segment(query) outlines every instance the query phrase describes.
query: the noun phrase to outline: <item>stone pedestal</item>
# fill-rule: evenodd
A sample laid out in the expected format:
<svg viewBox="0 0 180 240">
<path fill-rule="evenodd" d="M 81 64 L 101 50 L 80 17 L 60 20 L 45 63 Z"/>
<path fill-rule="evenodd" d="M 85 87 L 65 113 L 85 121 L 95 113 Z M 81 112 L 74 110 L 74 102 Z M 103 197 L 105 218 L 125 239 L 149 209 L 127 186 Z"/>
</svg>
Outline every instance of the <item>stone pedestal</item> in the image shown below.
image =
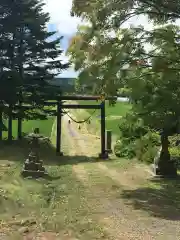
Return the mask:
<svg viewBox="0 0 180 240">
<path fill-rule="evenodd" d="M 44 167 L 43 166 L 43 162 L 37 158 L 39 157 L 34 153 L 31 152 L 25 162 L 23 168 L 22 172 L 22 176 L 27 177 L 33 177 L 35 178 L 42 177 L 47 174 Z"/>
<path fill-rule="evenodd" d="M 108 152 L 104 152 L 106 153 L 101 153 L 99 154 L 99 158 L 103 160 L 109 159 L 109 157 Z"/>
</svg>

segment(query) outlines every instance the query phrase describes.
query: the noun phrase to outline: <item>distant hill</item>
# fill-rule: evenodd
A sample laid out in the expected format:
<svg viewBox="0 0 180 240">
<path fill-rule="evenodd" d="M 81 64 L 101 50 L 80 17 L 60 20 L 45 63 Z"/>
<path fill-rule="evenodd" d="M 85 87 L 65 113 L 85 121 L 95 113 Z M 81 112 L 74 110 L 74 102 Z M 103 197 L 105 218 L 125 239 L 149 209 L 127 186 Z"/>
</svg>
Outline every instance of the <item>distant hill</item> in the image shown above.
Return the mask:
<svg viewBox="0 0 180 240">
<path fill-rule="evenodd" d="M 63 78 L 57 77 L 59 78 L 55 78 L 49 82 L 50 84 L 54 86 L 59 87 L 63 90 L 61 91 L 68 92 L 74 92 L 72 93 L 76 92 L 75 88 L 75 84 L 76 78 Z M 85 84 L 82 86 L 81 87 L 80 92 L 92 93 L 93 89 L 93 87 L 90 83 L 89 85 Z"/>
<path fill-rule="evenodd" d="M 59 78 L 55 78 L 49 82 L 52 85 L 58 87 L 60 87 L 63 92 L 75 92 L 75 82 L 76 78 L 63 78 L 57 77 Z"/>
<path fill-rule="evenodd" d="M 50 83 L 53 85 L 58 86 L 70 86 L 68 85 L 73 86 L 75 85 L 75 82 L 76 78 L 63 78 L 57 77 L 59 78 L 54 78 L 53 81 L 52 79 Z"/>
</svg>

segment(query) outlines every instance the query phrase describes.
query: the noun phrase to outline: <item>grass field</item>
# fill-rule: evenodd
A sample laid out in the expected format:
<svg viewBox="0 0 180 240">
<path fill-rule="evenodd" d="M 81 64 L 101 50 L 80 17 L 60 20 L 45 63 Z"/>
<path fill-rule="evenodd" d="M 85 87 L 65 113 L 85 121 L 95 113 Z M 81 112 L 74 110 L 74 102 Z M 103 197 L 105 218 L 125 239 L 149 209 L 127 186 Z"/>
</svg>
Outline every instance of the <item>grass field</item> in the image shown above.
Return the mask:
<svg viewBox="0 0 180 240">
<path fill-rule="evenodd" d="M 0 212 L 0 240 L 28 240 L 32 239 L 49 240 L 137 240 L 147 239 L 166 240 L 170 239 L 179 240 L 180 234 L 180 224 L 179 220 L 180 212 L 180 197 L 179 199 L 180 187 L 179 180 L 161 180 L 151 179 L 145 165 L 137 163 L 135 160 L 116 159 L 112 157 L 111 160 L 102 162 L 85 154 L 93 153 L 93 136 L 87 141 L 80 141 L 80 131 L 79 136 L 75 137 L 68 136 L 69 133 L 63 124 L 63 151 L 66 155 L 62 157 L 55 156 L 55 151 L 53 147 L 42 146 L 40 153 L 41 159 L 43 159 L 45 167 L 49 175 L 47 178 L 38 180 L 24 179 L 20 176 L 22 165 L 28 153 L 28 146 L 9 146 L 7 145 L 0 149 L 0 201 L 1 205 Z"/>
<path fill-rule="evenodd" d="M 118 125 L 119 123 L 119 119 L 127 114 L 128 110 L 129 112 L 131 108 L 131 106 L 129 103 L 125 102 L 117 102 L 116 105 L 110 107 L 108 101 L 106 101 L 106 128 L 107 130 L 111 130 L 113 134 L 117 136 L 119 133 L 119 129 Z M 100 110 L 96 110 L 94 114 L 94 110 L 90 110 L 82 111 L 76 110 L 72 112 L 74 112 L 78 120 L 79 120 L 85 119 L 92 114 L 93 120 L 91 126 L 94 130 L 94 132 L 99 132 L 100 126 Z M 94 101 L 79 101 L 80 104 L 98 104 L 98 102 Z"/>
<path fill-rule="evenodd" d="M 24 162 L 29 152 L 27 143 L 23 142 L 10 145 L 4 145 L 0 149 L 0 240 L 7 240 L 97 240 L 140 240 L 144 239 L 167 240 L 171 239 L 180 240 L 180 200 L 179 196 L 180 192 L 180 180 L 153 179 L 147 166 L 139 163 L 135 160 L 117 159 L 112 156 L 110 160 L 102 161 L 92 156 L 97 153 L 97 143 L 100 140 L 93 135 L 84 136 L 82 131 L 77 129 L 77 127 L 74 123 L 69 126 L 65 119 L 62 123 L 62 149 L 65 155 L 64 157 L 60 157 L 56 156 L 54 146 L 48 145 L 41 145 L 40 150 L 40 156 L 49 175 L 43 179 L 23 179 L 20 174 Z M 32 127 L 40 127 L 41 132 L 47 135 L 51 134 L 54 118 L 47 121 L 31 121 L 24 124 L 25 131 L 31 131 Z M 120 103 L 115 109 L 107 107 L 107 123 L 108 116 L 119 116 L 119 107 L 124 108 L 122 114 L 126 114 L 130 107 Z M 82 117 L 91 113 L 77 111 L 77 116 Z M 56 127 L 54 129 L 52 142 L 55 143 Z M 77 134 L 71 135 L 72 130 Z M 70 132 L 67 126 L 72 127 Z"/>
<path fill-rule="evenodd" d="M 23 123 L 22 128 L 22 132 L 27 133 L 32 132 L 32 129 L 37 127 L 38 128 L 40 129 L 40 133 L 44 135 L 45 136 L 50 137 L 52 129 L 52 128 L 54 121 L 54 117 L 52 117 L 47 120 L 28 120 L 30 121 L 24 120 Z M 17 120 L 13 120 L 13 136 L 16 140 L 17 136 Z M 3 138 L 7 138 L 8 133 L 7 132 L 3 132 Z M 5 125 L 8 126 L 8 121 L 4 121 Z"/>
<path fill-rule="evenodd" d="M 118 102 L 113 106 L 109 106 L 109 104 L 107 100 L 106 103 L 106 114 L 107 118 L 109 116 L 122 116 L 126 115 L 127 112 L 131 109 L 131 105 L 127 102 Z M 87 105 L 94 104 L 98 104 L 101 102 L 91 101 L 77 101 L 81 104 L 89 104 Z M 86 110 L 90 113 L 92 113 L 93 110 Z M 100 113 L 98 110 L 96 115 L 98 115 Z"/>
</svg>

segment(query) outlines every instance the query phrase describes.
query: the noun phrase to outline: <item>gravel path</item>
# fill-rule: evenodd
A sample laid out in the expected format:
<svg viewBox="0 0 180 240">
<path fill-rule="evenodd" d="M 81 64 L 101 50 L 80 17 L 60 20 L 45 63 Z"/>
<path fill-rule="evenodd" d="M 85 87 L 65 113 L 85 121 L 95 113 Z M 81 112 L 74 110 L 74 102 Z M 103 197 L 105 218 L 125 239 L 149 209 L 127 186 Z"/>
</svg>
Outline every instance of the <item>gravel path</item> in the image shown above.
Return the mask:
<svg viewBox="0 0 180 240">
<path fill-rule="evenodd" d="M 116 240 L 165 240 L 180 240 L 180 220 L 168 220 L 161 218 L 151 216 L 145 211 L 139 210 L 135 210 L 132 205 L 128 204 L 128 200 L 123 200 L 120 195 L 118 198 L 108 198 L 101 188 L 92 184 L 88 169 L 81 163 L 73 166 L 73 170 L 78 178 L 92 193 L 91 204 L 94 204 L 98 210 L 97 219 L 99 222 L 109 234 L 109 239 Z M 68 119 L 65 115 L 63 118 L 63 128 L 70 144 L 71 148 L 69 152 L 71 155 L 86 156 L 90 156 L 98 153 L 99 145 L 99 139 L 90 136 L 90 133 L 86 138 L 85 132 L 77 129 L 76 125 L 72 124 L 68 124 Z M 92 163 L 97 170 L 97 174 L 100 173 L 110 177 L 122 190 L 133 190 L 139 187 L 135 183 L 136 179 L 131 176 L 139 175 L 139 179 L 138 184 L 139 184 L 140 179 L 145 177 L 145 174 L 141 175 L 143 173 L 142 169 L 138 168 L 128 173 L 121 173 L 115 169 L 110 169 L 103 163 Z M 162 208 L 166 206 L 158 206 Z"/>
</svg>

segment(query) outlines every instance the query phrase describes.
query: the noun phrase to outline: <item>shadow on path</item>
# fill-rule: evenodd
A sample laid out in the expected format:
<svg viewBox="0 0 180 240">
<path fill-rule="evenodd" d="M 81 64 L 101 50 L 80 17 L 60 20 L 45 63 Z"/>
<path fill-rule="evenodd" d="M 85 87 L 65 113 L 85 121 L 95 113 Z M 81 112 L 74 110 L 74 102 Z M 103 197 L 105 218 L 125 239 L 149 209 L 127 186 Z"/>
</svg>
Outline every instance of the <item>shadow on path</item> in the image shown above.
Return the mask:
<svg viewBox="0 0 180 240">
<path fill-rule="evenodd" d="M 173 220 L 175 221 L 180 220 L 180 180 L 178 177 L 177 179 L 173 179 L 169 180 L 165 179 L 155 179 L 151 180 L 151 183 L 149 187 L 148 186 L 146 187 L 140 188 L 133 190 L 125 190 L 123 191 L 121 196 L 119 197 L 126 199 L 126 204 L 128 204 L 132 205 L 135 209 L 142 210 L 146 211 L 152 216 L 169 220 Z"/>
<path fill-rule="evenodd" d="M 95 157 L 79 156 L 59 156 L 56 154 L 56 150 L 54 146 L 49 143 L 45 143 L 47 144 L 41 144 L 40 147 L 39 151 L 40 157 L 43 161 L 45 165 L 65 165 L 69 164 L 73 165 L 75 164 L 82 163 L 95 162 L 100 161 L 99 159 Z M 0 146 L 0 161 L 10 161 L 23 163 L 28 156 L 30 149 L 30 147 L 27 141 L 23 140 L 21 141 L 13 141 L 12 144 L 8 144 L 6 141 L 1 143 Z"/>
</svg>

